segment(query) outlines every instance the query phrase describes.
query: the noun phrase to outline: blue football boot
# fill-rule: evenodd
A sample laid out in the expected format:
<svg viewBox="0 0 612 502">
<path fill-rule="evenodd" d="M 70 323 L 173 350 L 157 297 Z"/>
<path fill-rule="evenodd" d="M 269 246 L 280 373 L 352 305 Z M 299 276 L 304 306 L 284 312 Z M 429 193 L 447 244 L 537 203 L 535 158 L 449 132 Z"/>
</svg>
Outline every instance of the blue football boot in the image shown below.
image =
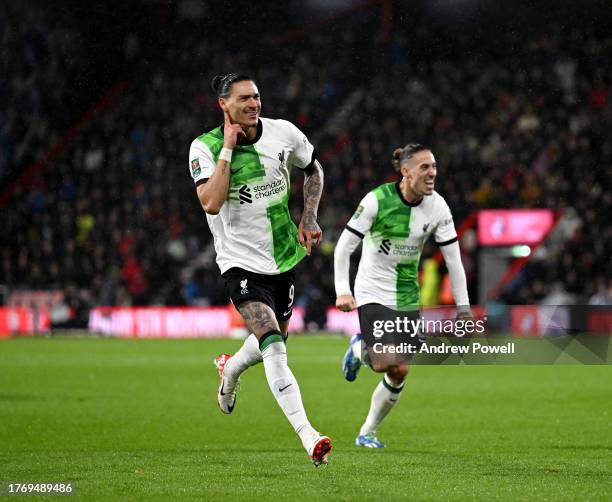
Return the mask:
<svg viewBox="0 0 612 502">
<path fill-rule="evenodd" d="M 385 444 L 379 441 L 374 433 L 369 433 L 365 435 L 359 435 L 355 441 L 355 445 L 359 447 L 372 448 L 378 449 L 379 448 L 385 448 Z"/>
<path fill-rule="evenodd" d="M 342 368 L 345 379 L 350 382 L 354 381 L 362 364 L 359 358 L 354 355 L 354 348 L 357 344 L 361 344 L 362 338 L 360 333 L 356 333 L 350 339 L 349 346 L 343 358 L 342 364 Z"/>
</svg>

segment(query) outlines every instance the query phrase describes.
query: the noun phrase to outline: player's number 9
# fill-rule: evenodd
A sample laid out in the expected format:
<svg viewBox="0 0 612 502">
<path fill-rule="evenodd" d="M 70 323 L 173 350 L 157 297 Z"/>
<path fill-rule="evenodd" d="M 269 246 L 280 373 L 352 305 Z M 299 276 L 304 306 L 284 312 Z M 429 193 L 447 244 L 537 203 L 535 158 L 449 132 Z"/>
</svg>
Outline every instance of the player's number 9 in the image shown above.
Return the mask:
<svg viewBox="0 0 612 502">
<path fill-rule="evenodd" d="M 290 302 L 289 300 L 288 308 L 292 307 L 294 300 L 294 287 L 293 283 L 290 287 L 288 297 L 289 295 Z"/>
</svg>

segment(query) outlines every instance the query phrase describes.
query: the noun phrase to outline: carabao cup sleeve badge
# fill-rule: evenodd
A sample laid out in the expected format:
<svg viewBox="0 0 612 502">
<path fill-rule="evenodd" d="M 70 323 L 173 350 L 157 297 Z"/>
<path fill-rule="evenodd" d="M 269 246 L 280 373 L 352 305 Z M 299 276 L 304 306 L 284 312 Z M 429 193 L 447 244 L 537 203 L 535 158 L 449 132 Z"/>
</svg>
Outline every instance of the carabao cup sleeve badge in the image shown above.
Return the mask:
<svg viewBox="0 0 612 502">
<path fill-rule="evenodd" d="M 199 163 L 199 159 L 194 159 L 191 161 L 191 165 L 192 177 L 194 178 L 198 177 L 201 173 L 201 168 Z"/>
</svg>

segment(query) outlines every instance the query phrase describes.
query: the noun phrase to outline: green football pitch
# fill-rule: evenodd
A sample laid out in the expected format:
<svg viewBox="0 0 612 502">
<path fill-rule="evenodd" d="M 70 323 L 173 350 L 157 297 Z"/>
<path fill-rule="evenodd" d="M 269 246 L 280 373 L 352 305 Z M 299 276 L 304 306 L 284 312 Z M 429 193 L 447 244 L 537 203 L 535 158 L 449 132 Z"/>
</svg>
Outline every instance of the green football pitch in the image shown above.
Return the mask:
<svg viewBox="0 0 612 502">
<path fill-rule="evenodd" d="M 400 402 L 378 432 L 388 446 L 385 450 L 358 450 L 352 443 L 368 409 L 370 395 L 380 376 L 365 368 L 354 383 L 344 382 L 339 365 L 347 340 L 334 336 L 295 336 L 288 341 L 289 362 L 299 382 L 312 425 L 334 440 L 329 466 L 313 467 L 268 389 L 262 365 L 245 372 L 234 413 L 228 417 L 220 412 L 215 401 L 218 377 L 212 363 L 213 356 L 222 351 L 234 352 L 241 343 L 235 340 L 125 340 L 94 338 L 11 339 L 0 342 L 0 478 L 5 488 L 8 482 L 74 482 L 76 497 L 88 500 L 198 499 L 203 500 L 345 500 L 468 499 L 608 500 L 612 492 L 612 366 L 420 366 L 413 369 Z"/>
</svg>

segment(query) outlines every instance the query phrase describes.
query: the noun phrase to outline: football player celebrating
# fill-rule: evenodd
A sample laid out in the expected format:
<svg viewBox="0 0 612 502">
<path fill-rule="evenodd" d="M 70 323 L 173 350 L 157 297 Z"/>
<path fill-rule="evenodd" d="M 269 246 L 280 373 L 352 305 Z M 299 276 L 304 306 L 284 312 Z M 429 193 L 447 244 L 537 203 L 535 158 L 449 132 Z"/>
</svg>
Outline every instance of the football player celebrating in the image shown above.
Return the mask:
<svg viewBox="0 0 612 502">
<path fill-rule="evenodd" d="M 418 312 L 419 300 L 418 267 L 423 245 L 432 233 L 441 249 L 448 269 L 455 302 L 458 307 L 458 318 L 471 318 L 465 273 L 461 261 L 458 240 L 450 210 L 444 199 L 433 189 L 438 168 L 431 149 L 419 144 L 409 144 L 394 151 L 392 162 L 395 169 L 402 177 L 401 181 L 382 185 L 369 192 L 363 199 L 338 240 L 334 257 L 335 271 L 336 307 L 345 312 L 358 308 L 362 333 L 366 332 L 365 323 L 382 312 L 396 310 Z M 374 390 L 369 411 L 356 439 L 356 445 L 371 448 L 385 447 L 376 437 L 378 426 L 396 404 L 401 394 L 409 368 L 408 360 L 392 361 L 381 359 L 376 361 L 370 356 L 370 364 L 375 371 L 384 373 L 383 379 Z M 361 353 L 362 337 L 358 334 L 352 337 L 343 361 L 343 371 L 347 381 L 354 381 L 364 358 Z M 363 240 L 363 247 L 352 296 L 349 280 L 350 256 Z"/>
<path fill-rule="evenodd" d="M 263 361 L 268 384 L 280 407 L 298 435 L 315 466 L 326 462 L 332 446 L 329 438 L 320 434 L 311 426 L 304 409 L 298 383 L 288 365 L 285 343 L 294 299 L 295 266 L 321 242 L 322 232 L 316 220 L 323 184 L 323 173 L 313 147 L 305 136 L 291 122 L 260 117 L 261 97 L 254 80 L 246 75 L 229 74 L 213 78 L 212 86 L 224 115 L 224 124 L 198 137 L 192 142 L 189 154 L 189 167 L 214 240 L 217 262 L 233 303 L 243 318 L 251 334 L 234 356 L 223 354 L 214 359 L 220 376 L 217 398 L 222 412 L 229 414 L 234 410 L 239 377 L 248 367 Z M 292 166 L 304 172 L 304 208 L 299 228 L 292 222 L 288 208 L 290 173 Z"/>
</svg>

